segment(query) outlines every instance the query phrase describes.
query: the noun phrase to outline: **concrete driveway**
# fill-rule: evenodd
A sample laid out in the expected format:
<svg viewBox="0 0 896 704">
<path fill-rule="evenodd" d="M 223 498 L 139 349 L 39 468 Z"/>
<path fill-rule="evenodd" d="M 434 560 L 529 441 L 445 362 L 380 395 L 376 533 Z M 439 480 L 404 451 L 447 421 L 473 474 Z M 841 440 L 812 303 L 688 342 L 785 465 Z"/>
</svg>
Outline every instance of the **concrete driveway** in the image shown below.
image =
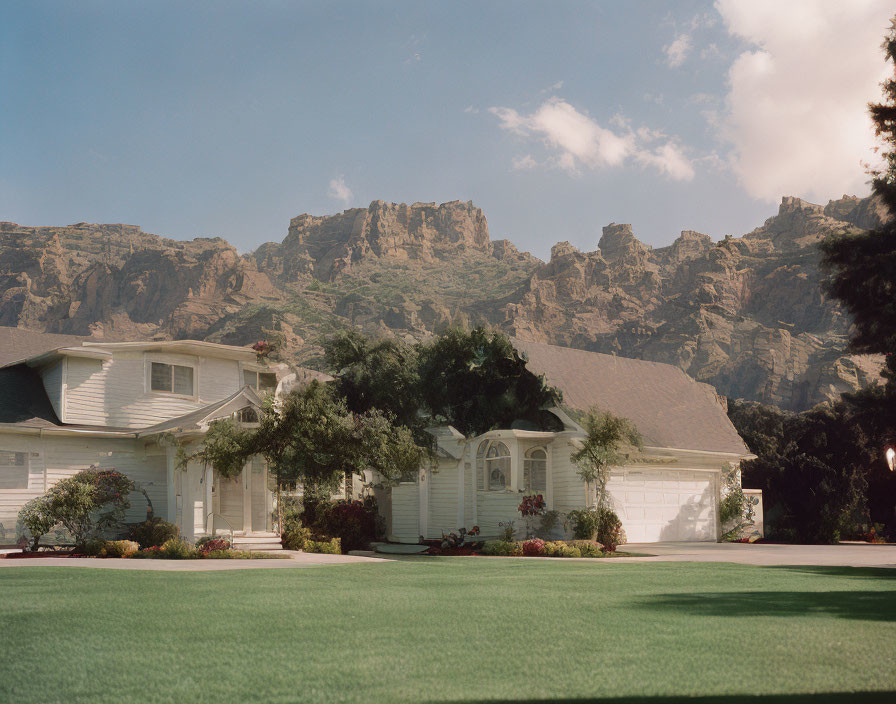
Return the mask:
<svg viewBox="0 0 896 704">
<path fill-rule="evenodd" d="M 800 565 L 896 568 L 896 545 L 876 545 L 860 543 L 846 543 L 834 545 L 790 545 L 723 543 L 664 543 L 660 544 L 629 544 L 620 546 L 619 551 L 650 554 L 656 557 L 612 559 L 616 562 L 651 561 L 727 562 L 756 565 Z"/>
</svg>

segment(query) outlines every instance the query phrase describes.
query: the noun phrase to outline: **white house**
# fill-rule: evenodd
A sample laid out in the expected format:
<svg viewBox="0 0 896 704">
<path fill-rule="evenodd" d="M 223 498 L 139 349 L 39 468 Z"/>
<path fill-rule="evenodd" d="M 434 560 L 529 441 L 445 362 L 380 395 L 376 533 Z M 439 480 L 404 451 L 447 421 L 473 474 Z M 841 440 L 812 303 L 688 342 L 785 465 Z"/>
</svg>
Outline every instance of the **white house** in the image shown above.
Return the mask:
<svg viewBox="0 0 896 704">
<path fill-rule="evenodd" d="M 632 457 L 631 463 L 613 470 L 607 487 L 630 542 L 715 541 L 720 537 L 719 506 L 724 470 L 752 457 L 728 418 L 723 402 L 712 387 L 695 381 L 676 366 L 516 340 L 514 346 L 529 359 L 526 367 L 563 392 L 563 408 L 554 408 L 540 430 L 521 422 L 468 440 L 452 428 L 435 428 L 439 455 L 434 467 L 424 466 L 413 480 L 378 492 L 390 540 L 416 543 L 421 535 L 430 540 L 462 527 L 478 525 L 484 538 L 500 534 L 499 523 L 515 520 L 518 531 L 523 525 L 517 510 L 523 495 L 543 493 L 548 509 L 563 513 L 594 504 L 570 457 L 580 446 L 585 434 L 571 416 L 595 406 L 633 421 L 645 438 L 644 452 Z"/>
<path fill-rule="evenodd" d="M 245 542 L 263 543 L 273 537 L 271 520 L 272 490 L 264 460 L 255 457 L 236 480 L 223 480 L 199 464 L 190 462 L 183 472 L 176 465 L 176 444 L 199 444 L 211 420 L 233 416 L 245 423 L 256 422 L 262 396 L 314 378 L 330 379 L 309 369 L 291 373 L 285 366 L 261 364 L 252 349 L 197 341 L 99 342 L 79 337 L 0 327 L 0 543 L 14 542 L 22 527 L 16 525 L 19 510 L 28 500 L 47 491 L 55 482 L 92 466 L 118 469 L 136 482 L 150 498 L 155 514 L 177 524 L 188 540 L 215 531 L 233 532 Z M 146 500 L 135 492 L 127 521 L 137 521 L 145 516 Z"/>
</svg>

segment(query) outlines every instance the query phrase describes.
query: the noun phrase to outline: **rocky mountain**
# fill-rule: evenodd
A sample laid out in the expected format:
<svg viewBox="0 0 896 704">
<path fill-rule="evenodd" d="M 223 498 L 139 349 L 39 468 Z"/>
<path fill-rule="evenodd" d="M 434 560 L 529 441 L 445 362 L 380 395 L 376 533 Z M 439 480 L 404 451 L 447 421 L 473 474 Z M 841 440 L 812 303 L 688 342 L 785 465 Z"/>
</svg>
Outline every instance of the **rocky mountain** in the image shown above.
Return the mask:
<svg viewBox="0 0 896 704">
<path fill-rule="evenodd" d="M 287 356 L 309 365 L 319 358 L 322 338 L 353 325 L 372 333 L 419 339 L 450 323 L 489 323 L 521 338 L 677 364 L 695 378 L 713 384 L 723 394 L 800 409 L 875 381 L 881 360 L 844 354 L 849 322 L 821 290 L 816 243 L 824 237 L 875 226 L 883 215 L 874 200 L 846 197 L 823 206 L 785 197 L 777 214 L 751 233 L 714 242 L 707 235 L 685 230 L 670 246 L 654 249 L 638 241 L 629 224 L 606 225 L 594 251 L 582 252 L 564 241 L 555 245 L 546 264 L 504 240 L 491 241 L 484 213 L 470 202 L 396 204 L 379 201 L 332 216 L 301 215 L 291 220 L 286 238 L 243 256 L 221 238 L 176 241 L 152 235 L 135 226 L 79 224 L 65 227 L 27 227 L 0 222 L 0 323 L 52 332 L 137 339 L 194 337 L 244 345 L 263 337 L 278 337 Z"/>
</svg>

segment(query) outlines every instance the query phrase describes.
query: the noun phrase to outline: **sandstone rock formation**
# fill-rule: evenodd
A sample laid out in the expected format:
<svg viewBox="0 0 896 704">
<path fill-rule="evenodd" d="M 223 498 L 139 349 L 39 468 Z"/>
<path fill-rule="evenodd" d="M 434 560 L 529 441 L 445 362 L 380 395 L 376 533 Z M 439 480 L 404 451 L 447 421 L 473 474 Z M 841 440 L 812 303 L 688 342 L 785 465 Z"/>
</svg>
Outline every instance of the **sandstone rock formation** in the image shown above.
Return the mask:
<svg viewBox="0 0 896 704">
<path fill-rule="evenodd" d="M 801 409 L 875 381 L 881 360 L 844 354 L 849 322 L 822 290 L 816 243 L 823 238 L 877 225 L 885 213 L 875 200 L 846 197 L 822 206 L 784 197 L 778 213 L 753 232 L 714 243 L 709 236 L 685 229 L 670 246 L 654 249 L 640 242 L 629 224 L 604 226 L 596 251 L 583 252 L 566 242 L 557 243 L 544 263 L 505 240 L 490 241 L 484 213 L 469 202 L 396 204 L 379 201 L 332 216 L 301 215 L 291 220 L 286 238 L 243 256 L 221 238 L 180 242 L 151 235 L 134 226 L 78 224 L 66 227 L 26 227 L 0 222 L 0 323 L 49 331 L 121 338 L 202 338 L 242 345 L 274 335 L 296 361 L 314 364 L 321 339 L 347 326 L 418 340 L 449 324 L 492 324 L 522 338 L 677 364 L 695 378 L 714 384 L 721 393 Z"/>
</svg>

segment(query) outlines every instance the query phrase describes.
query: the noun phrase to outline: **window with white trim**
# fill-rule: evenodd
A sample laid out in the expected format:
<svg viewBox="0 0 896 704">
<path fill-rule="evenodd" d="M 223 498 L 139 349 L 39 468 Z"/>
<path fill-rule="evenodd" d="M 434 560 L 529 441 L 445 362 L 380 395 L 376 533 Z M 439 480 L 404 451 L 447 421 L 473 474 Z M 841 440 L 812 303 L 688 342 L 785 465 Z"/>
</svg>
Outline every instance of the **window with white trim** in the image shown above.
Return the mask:
<svg viewBox="0 0 896 704">
<path fill-rule="evenodd" d="M 188 396 L 194 396 L 194 371 L 192 367 L 158 362 L 151 362 L 150 375 L 150 390 L 156 392 L 171 393 Z"/>
<path fill-rule="evenodd" d="M 542 493 L 546 492 L 547 480 L 547 455 L 544 448 L 532 448 L 526 452 L 523 467 L 523 488 L 526 493 Z"/>
<path fill-rule="evenodd" d="M 510 489 L 511 479 L 511 458 L 507 445 L 499 441 L 484 440 L 478 447 L 476 463 L 477 469 L 477 489 L 481 491 L 502 491 Z"/>
<path fill-rule="evenodd" d="M 0 449 L 0 489 L 28 489 L 29 471 L 27 455 L 25 452 L 19 452 Z"/>
<path fill-rule="evenodd" d="M 273 393 L 277 385 L 277 378 L 275 373 L 269 372 L 260 372 L 247 369 L 243 371 L 243 385 L 248 386 L 262 393 Z"/>
</svg>

